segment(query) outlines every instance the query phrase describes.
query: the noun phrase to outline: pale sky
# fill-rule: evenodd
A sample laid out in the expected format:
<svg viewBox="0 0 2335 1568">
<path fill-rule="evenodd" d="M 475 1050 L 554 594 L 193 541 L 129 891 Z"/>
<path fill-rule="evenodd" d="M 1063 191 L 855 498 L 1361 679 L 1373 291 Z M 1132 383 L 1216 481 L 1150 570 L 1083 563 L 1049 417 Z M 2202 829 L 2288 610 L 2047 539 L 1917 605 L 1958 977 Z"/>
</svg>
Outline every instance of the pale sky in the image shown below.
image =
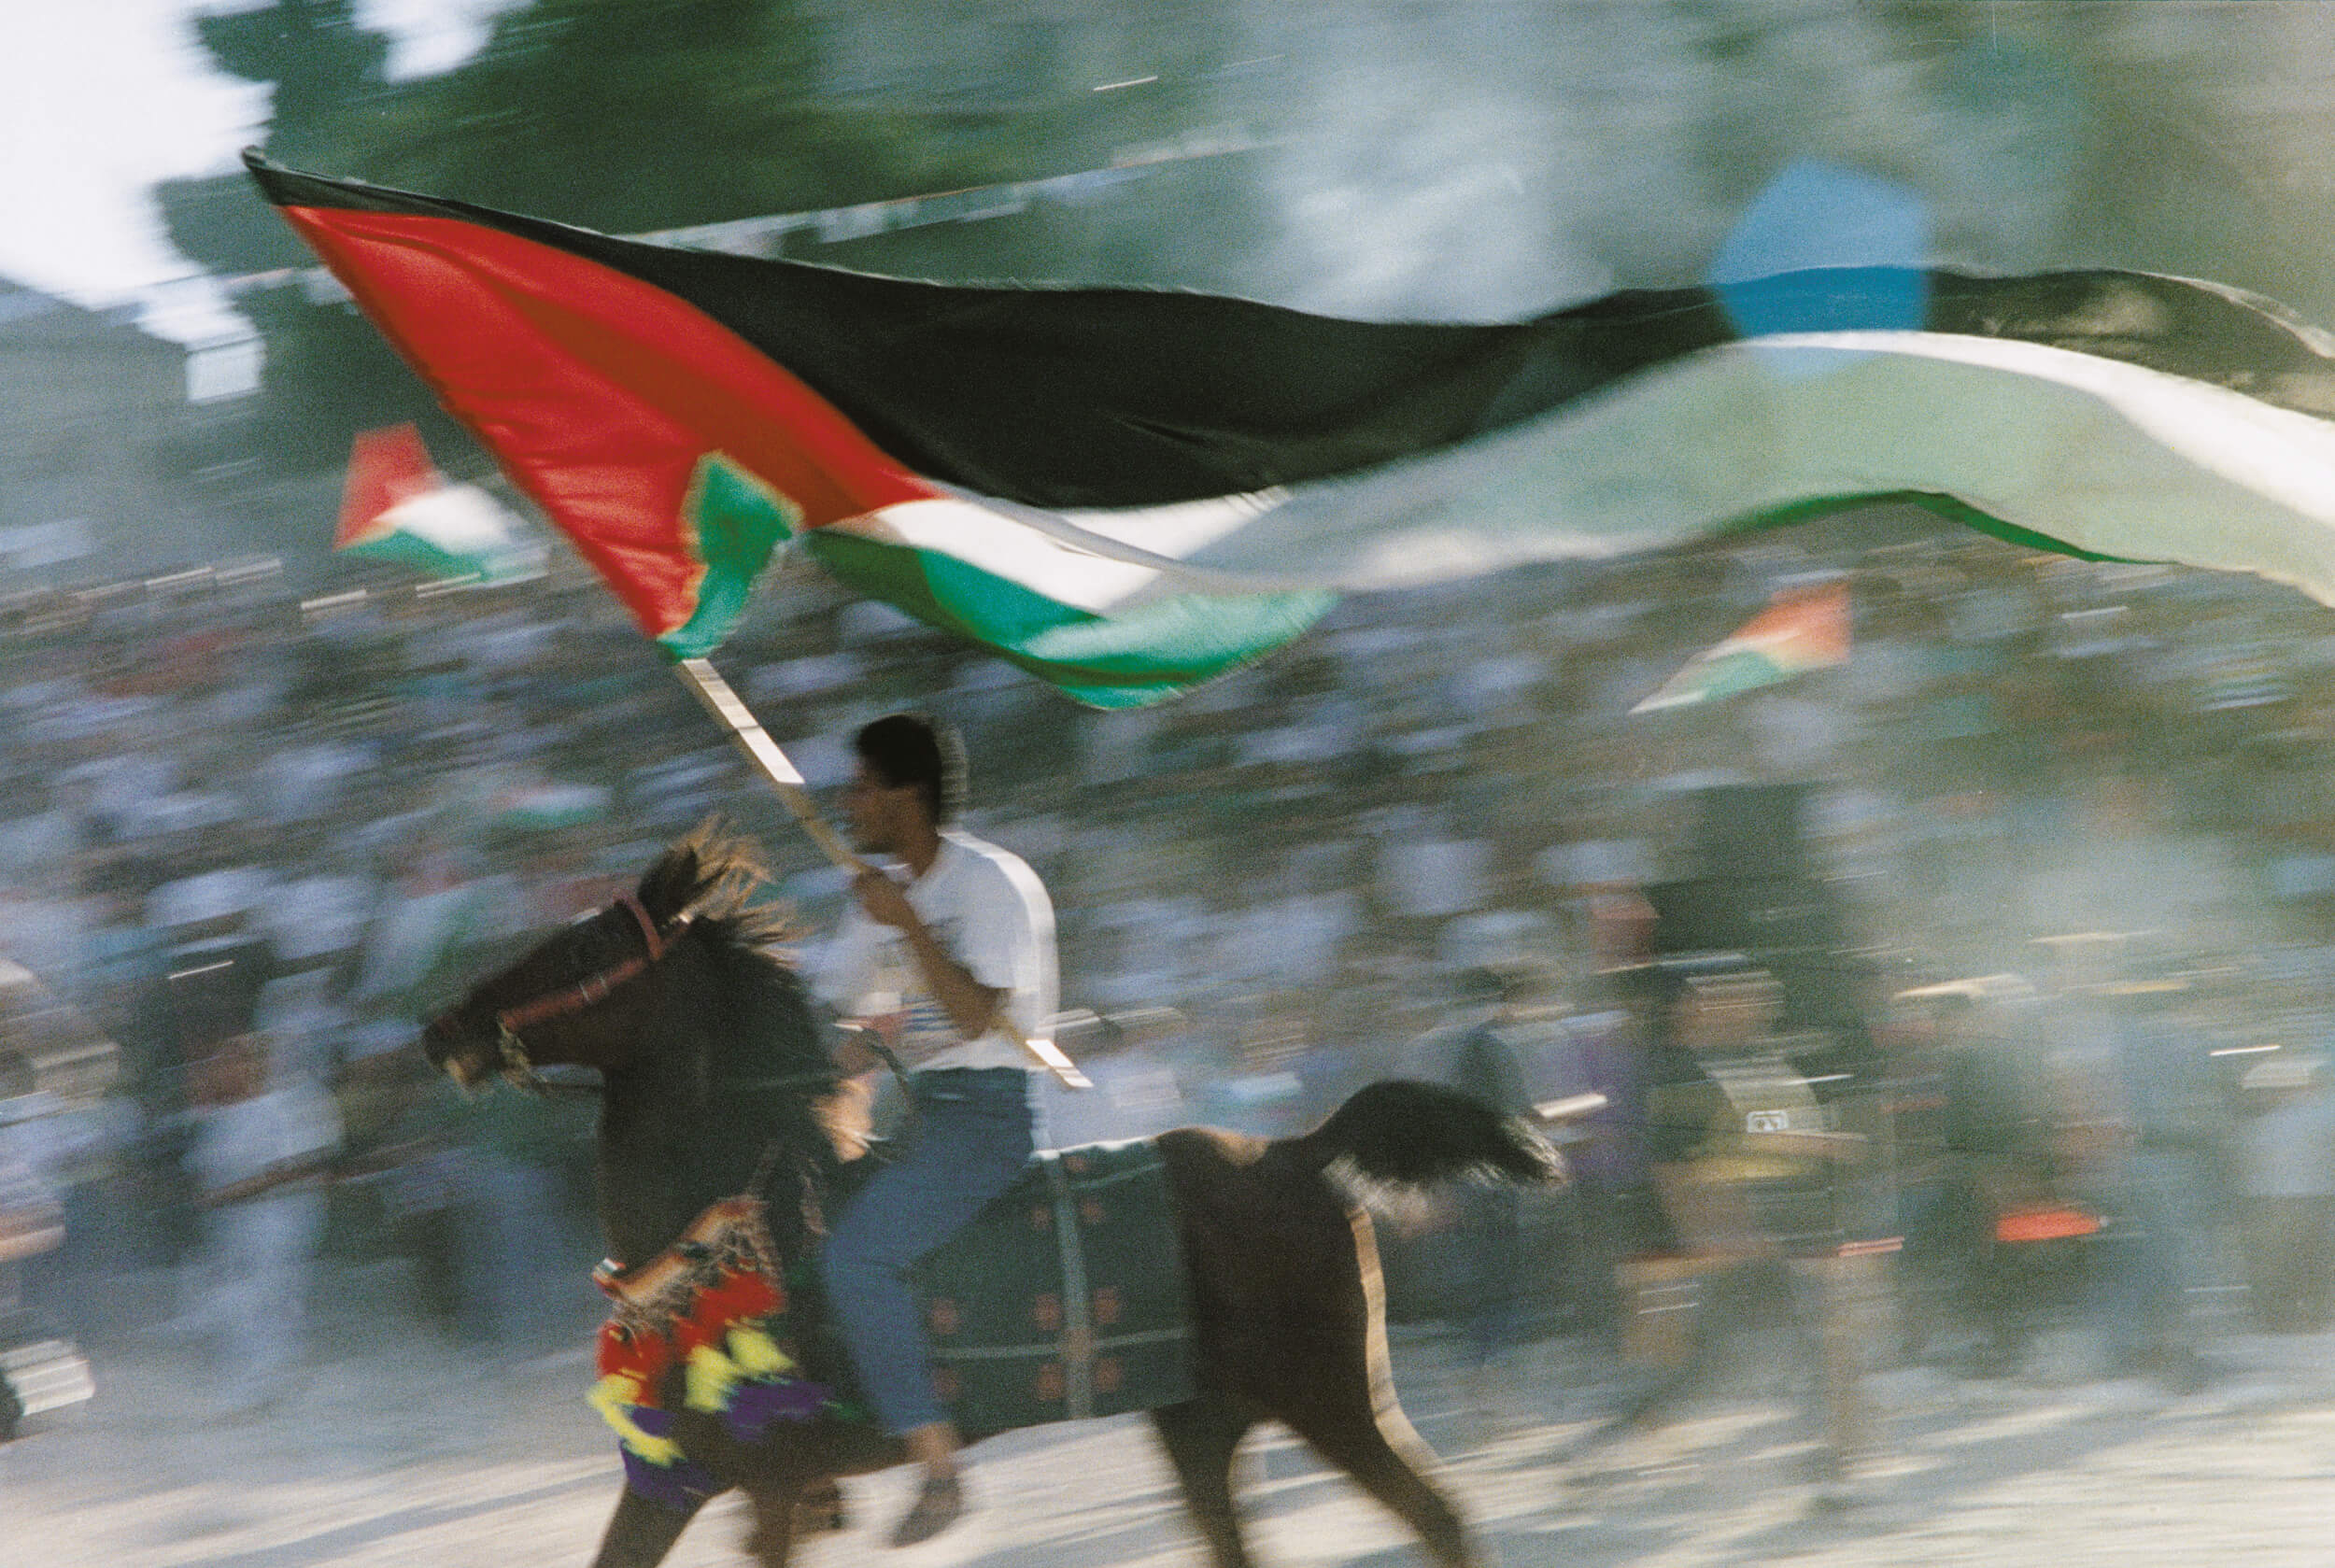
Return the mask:
<svg viewBox="0 0 2335 1568">
<path fill-rule="evenodd" d="M 163 178 L 233 170 L 238 150 L 264 131 L 267 92 L 216 73 L 196 43 L 190 18 L 198 10 L 237 7 L 186 0 L 0 0 L 0 276 L 91 306 L 144 303 L 149 330 L 193 341 L 238 332 L 237 319 L 168 243 L 148 189 Z M 358 0 L 360 23 L 392 35 L 391 74 L 420 76 L 456 64 L 482 43 L 488 18 L 515 0 Z"/>
</svg>

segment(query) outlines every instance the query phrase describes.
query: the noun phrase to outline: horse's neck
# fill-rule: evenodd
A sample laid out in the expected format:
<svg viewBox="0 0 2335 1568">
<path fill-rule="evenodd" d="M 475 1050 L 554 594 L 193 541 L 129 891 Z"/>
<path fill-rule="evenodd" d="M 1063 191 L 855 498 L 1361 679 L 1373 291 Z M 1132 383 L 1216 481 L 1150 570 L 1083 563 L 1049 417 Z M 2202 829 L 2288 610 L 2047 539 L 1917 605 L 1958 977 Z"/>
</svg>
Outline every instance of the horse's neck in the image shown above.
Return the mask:
<svg viewBox="0 0 2335 1568">
<path fill-rule="evenodd" d="M 598 1140 L 601 1224 L 613 1256 L 629 1265 L 642 1263 L 672 1243 L 691 1220 L 715 1201 L 743 1190 L 751 1179 L 762 1140 L 734 1114 L 725 1114 L 717 1097 L 693 1095 L 686 1081 L 660 1082 L 655 1070 L 610 1075 Z"/>
<path fill-rule="evenodd" d="M 704 989 L 691 988 L 697 1008 L 654 1021 L 652 1053 L 644 1065 L 608 1075 L 599 1137 L 601 1221 L 612 1257 L 634 1266 L 666 1249 L 711 1204 L 744 1191 L 767 1161 L 773 1232 L 791 1234 L 806 1166 L 814 1184 L 823 1182 L 826 1167 L 815 1125 L 802 1105 L 783 1095 L 739 1093 L 733 1082 L 771 1074 L 767 1064 L 758 1074 L 715 1045 L 739 1027 L 737 1012 L 707 1005 L 725 998 L 718 984 L 731 977 L 716 968 Z"/>
</svg>

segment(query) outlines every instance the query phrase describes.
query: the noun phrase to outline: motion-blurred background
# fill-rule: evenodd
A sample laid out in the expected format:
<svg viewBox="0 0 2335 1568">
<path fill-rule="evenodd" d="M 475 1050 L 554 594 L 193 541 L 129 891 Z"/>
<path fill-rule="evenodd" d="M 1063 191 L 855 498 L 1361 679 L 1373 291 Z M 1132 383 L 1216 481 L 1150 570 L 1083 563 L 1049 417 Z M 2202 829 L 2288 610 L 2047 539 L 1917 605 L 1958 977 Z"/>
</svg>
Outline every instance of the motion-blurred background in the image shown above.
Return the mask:
<svg viewBox="0 0 2335 1568">
<path fill-rule="evenodd" d="M 540 574 L 453 586 L 329 551 L 353 439 L 410 419 L 445 471 L 524 508 L 228 162 L 239 140 L 284 162 L 635 235 L 895 275 L 1191 288 L 1375 318 L 1504 320 L 1624 289 L 1706 281 L 1746 232 L 1804 237 L 1776 266 L 1898 252 L 1990 273 L 2115 265 L 2216 279 L 2335 325 L 2335 8 L 2297 3 L 1847 4 L 1831 0 L 1107 5 L 1072 0 L 662 0 L 135 7 L 75 12 L 250 112 L 151 188 L 147 257 L 100 272 L 52 243 L 78 208 L 1 218 L 0 380 L 0 951 L 120 1049 L 117 1070 L 1 1078 L 16 1154 L 64 1235 L 22 1264 L 22 1307 L 105 1360 L 192 1352 L 208 1310 L 195 1171 L 219 1109 L 251 1096 L 205 1074 L 219 1040 L 257 1029 L 273 1082 L 312 1089 L 311 1146 L 345 1153 L 316 1235 L 330 1299 L 383 1302 L 415 1326 L 519 1355 L 572 1341 L 589 1321 L 588 1120 L 563 1103 L 449 1101 L 411 1059 L 414 1019 L 512 937 L 597 905 L 708 811 L 759 829 L 785 896 L 815 925 L 841 894 L 596 583 L 555 544 Z M 2335 1134 L 2285 1113 L 2319 1077 L 2335 961 L 2335 619 L 2292 591 L 2249 579 L 2044 557 L 1882 508 L 1660 558 L 1554 566 L 1348 600 L 1295 648 L 1161 710 L 1097 714 L 789 564 L 778 570 L 722 663 L 819 787 L 842 783 L 851 727 L 898 705 L 937 707 L 969 733 L 982 829 L 1033 860 L 1061 910 L 1066 999 L 1103 1011 L 1177 1010 L 1096 1061 L 1101 1092 L 1054 1107 L 1063 1141 L 1200 1121 L 1295 1131 L 1372 1075 L 1438 1070 L 1458 972 L 1520 963 L 1536 977 L 1513 1037 L 1534 1095 L 1609 1094 L 1584 1167 L 1618 1191 L 1644 1177 L 1630 1093 L 1664 1025 L 1620 977 L 1677 953 L 1724 949 L 1783 977 L 1789 1026 L 1824 1037 L 1802 1067 L 1894 1108 L 1935 1106 L 1936 986 L 1963 981 L 1988 1022 L 1960 1042 L 2019 1068 L 2017 1122 L 2059 1197 L 2130 1215 L 2146 1180 L 2178 1182 L 2191 1246 L 2139 1264 L 2208 1334 L 2252 1330 L 2266 1262 L 2241 1220 L 2253 1197 L 2335 1198 Z M 1678 668 L 1791 587 L 1846 582 L 1847 659 L 1725 699 L 1632 714 Z M 140 116 L 87 34 L 44 21 L 17 51 L 10 159 L 103 176 L 59 126 Z M 1566 1212 L 1532 1220 L 1550 1250 L 1533 1321 L 1543 1332 L 1605 1332 L 1619 1222 Z M 2186 1160 L 2172 1177 L 2114 1163 L 2171 1103 Z M 2326 1325 L 2327 1281 L 2303 1310 L 2279 1274 L 2280 1322 Z M 1870 1232 L 1917 1235 L 1886 1180 Z M 1904 1121 L 1909 1163 L 1950 1147 L 1934 1124 Z M 2110 1324 L 2116 1295 L 2075 1293 L 2069 1322 Z M 1414 1270 L 1412 1310 L 1449 1307 Z"/>
</svg>

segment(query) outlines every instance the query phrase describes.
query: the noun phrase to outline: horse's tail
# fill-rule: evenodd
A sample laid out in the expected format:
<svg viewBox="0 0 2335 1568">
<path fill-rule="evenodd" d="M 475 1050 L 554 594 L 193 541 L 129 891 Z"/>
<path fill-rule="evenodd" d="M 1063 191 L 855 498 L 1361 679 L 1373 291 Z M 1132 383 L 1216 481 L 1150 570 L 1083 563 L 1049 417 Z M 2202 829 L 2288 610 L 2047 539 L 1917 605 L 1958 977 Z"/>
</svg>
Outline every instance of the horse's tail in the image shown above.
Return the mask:
<svg viewBox="0 0 2335 1568">
<path fill-rule="evenodd" d="M 1372 1187 L 1410 1188 L 1469 1176 L 1530 1182 L 1556 1181 L 1564 1174 L 1562 1161 L 1553 1147 L 1521 1118 L 1503 1114 L 1472 1096 L 1429 1082 L 1394 1080 L 1371 1083 L 1354 1094 L 1314 1131 L 1293 1141 L 1293 1150 L 1317 1169 L 1342 1168 Z"/>
</svg>

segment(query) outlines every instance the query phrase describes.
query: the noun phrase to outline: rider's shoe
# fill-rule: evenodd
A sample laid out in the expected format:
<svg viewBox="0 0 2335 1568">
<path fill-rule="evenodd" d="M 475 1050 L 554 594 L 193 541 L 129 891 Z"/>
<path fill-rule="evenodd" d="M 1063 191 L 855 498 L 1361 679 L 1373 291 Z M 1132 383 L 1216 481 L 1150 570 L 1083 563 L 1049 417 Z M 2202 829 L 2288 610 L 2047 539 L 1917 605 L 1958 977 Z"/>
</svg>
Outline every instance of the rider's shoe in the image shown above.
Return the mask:
<svg viewBox="0 0 2335 1568">
<path fill-rule="evenodd" d="M 955 1475 L 927 1477 L 914 1505 L 899 1522 L 889 1538 L 891 1547 L 912 1546 L 931 1539 L 954 1524 L 963 1514 L 965 1505 L 962 1483 Z"/>
</svg>

